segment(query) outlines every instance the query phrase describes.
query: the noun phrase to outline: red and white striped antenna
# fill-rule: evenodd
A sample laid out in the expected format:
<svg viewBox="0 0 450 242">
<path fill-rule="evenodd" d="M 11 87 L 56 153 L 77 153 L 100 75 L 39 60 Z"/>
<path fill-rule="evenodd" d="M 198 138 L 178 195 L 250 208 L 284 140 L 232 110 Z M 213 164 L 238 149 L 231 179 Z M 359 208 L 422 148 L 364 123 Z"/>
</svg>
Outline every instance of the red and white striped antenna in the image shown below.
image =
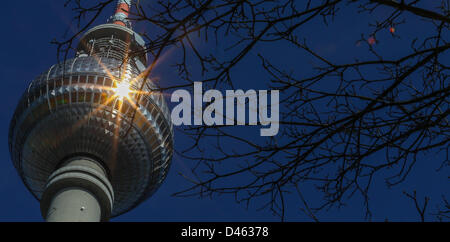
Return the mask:
<svg viewBox="0 0 450 242">
<path fill-rule="evenodd" d="M 114 24 L 121 25 L 121 26 L 130 27 L 130 23 L 128 19 L 129 13 L 131 6 L 131 0 L 118 0 L 118 3 L 114 14 L 111 18 L 111 22 Z"/>
</svg>

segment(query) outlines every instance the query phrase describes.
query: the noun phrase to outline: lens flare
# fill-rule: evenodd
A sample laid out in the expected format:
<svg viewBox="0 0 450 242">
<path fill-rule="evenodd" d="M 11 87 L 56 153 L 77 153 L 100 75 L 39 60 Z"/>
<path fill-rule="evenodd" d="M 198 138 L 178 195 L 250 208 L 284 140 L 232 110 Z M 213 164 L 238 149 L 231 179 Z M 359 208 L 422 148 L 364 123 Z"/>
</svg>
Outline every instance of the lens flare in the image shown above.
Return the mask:
<svg viewBox="0 0 450 242">
<path fill-rule="evenodd" d="M 128 97 L 131 90 L 130 89 L 130 83 L 123 81 L 117 83 L 117 87 L 113 89 L 116 95 L 117 96 L 123 99 L 123 98 Z"/>
</svg>

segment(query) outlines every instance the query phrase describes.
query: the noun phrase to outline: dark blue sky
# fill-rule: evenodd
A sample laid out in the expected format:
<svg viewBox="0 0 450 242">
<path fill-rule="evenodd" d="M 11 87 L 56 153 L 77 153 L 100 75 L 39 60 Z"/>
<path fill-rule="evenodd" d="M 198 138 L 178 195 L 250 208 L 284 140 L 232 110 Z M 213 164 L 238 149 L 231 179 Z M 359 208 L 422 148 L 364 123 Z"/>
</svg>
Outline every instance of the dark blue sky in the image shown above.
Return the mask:
<svg viewBox="0 0 450 242">
<path fill-rule="evenodd" d="M 49 42 L 54 38 L 61 39 L 73 16 L 70 10 L 63 7 L 63 0 L 41 0 L 39 1 L 7 1 L 3 3 L 3 22 L 0 43 L 2 47 L 0 62 L 0 79 L 3 84 L 3 99 L 1 103 L 0 138 L 0 221 L 42 221 L 38 203 L 26 189 L 16 172 L 10 158 L 7 139 L 9 123 L 18 100 L 30 81 L 56 62 L 56 47 Z M 233 196 L 223 196 L 207 199 L 171 197 L 171 194 L 187 187 L 189 183 L 177 174 L 185 171 L 193 165 L 175 154 L 168 177 L 154 196 L 132 211 L 111 221 L 278 221 L 269 210 L 257 211 L 258 203 L 247 208 L 243 205 L 235 203 Z M 402 190 L 411 191 L 415 189 L 420 197 L 425 195 L 432 198 L 428 207 L 432 210 L 441 202 L 440 198 L 443 193 L 449 195 L 448 169 L 436 174 L 435 169 L 439 167 L 441 158 L 431 156 L 421 157 L 406 181 L 401 185 L 388 189 L 382 179 L 375 180 L 370 195 L 373 220 L 414 221 L 419 219 L 412 202 L 402 195 Z M 350 11 L 339 13 L 335 22 L 326 27 L 322 23 L 313 24 L 306 28 L 307 37 L 313 39 L 311 46 L 322 54 L 331 55 L 336 62 L 349 62 L 356 56 L 363 58 L 367 55 L 367 47 L 354 45 L 367 27 L 368 20 L 363 18 L 371 16 L 360 16 L 358 20 Z M 426 33 L 428 26 L 414 18 L 405 28 L 396 30 L 402 39 L 398 40 L 392 39 L 387 32 L 378 36 L 382 40 L 375 48 L 387 55 L 394 57 L 404 54 L 401 47 L 410 43 L 411 38 L 419 32 Z M 251 72 L 261 64 L 255 54 L 265 46 L 257 46 L 255 50 L 234 72 L 236 89 L 259 88 L 267 78 L 263 73 Z M 364 219 L 364 210 L 361 197 L 356 196 L 347 202 L 347 206 L 342 208 L 319 213 L 318 218 L 325 221 L 359 221 Z M 263 51 L 274 61 L 281 60 L 298 64 L 297 73 L 307 75 L 312 73 L 310 56 L 288 51 L 282 44 Z M 286 221 L 310 221 L 300 210 L 301 201 L 295 196 L 287 196 Z M 164 83 L 169 83 L 177 76 L 163 65 L 170 65 L 171 57 L 170 53 L 158 66 L 156 74 Z M 316 191 L 305 186 L 304 195 L 313 204 L 321 200 Z M 175 136 L 175 148 L 187 147 L 191 142 L 176 131 Z M 216 52 L 221 55 L 226 55 L 219 44 Z M 107 13 L 98 23 L 106 22 Z M 249 132 L 258 132 L 259 128 Z"/>
</svg>

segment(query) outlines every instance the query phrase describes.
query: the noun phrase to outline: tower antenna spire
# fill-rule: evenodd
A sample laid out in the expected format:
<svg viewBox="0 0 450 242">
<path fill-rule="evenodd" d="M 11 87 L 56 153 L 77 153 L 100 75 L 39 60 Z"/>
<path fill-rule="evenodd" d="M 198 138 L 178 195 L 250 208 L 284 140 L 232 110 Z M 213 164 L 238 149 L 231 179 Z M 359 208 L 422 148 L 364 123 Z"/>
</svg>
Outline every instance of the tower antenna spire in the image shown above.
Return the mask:
<svg viewBox="0 0 450 242">
<path fill-rule="evenodd" d="M 113 16 L 111 16 L 111 21 L 113 24 L 122 25 L 120 26 L 130 27 L 130 23 L 128 19 L 129 13 L 131 6 L 131 0 L 118 0 L 117 6 L 115 12 Z"/>
</svg>

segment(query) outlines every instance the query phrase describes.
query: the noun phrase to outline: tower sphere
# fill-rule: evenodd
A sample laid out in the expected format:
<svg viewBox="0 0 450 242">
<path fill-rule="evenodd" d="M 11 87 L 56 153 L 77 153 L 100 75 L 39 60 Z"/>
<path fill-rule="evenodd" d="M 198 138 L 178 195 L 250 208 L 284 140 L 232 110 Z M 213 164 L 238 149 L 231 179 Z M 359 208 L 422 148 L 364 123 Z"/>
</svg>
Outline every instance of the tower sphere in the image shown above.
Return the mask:
<svg viewBox="0 0 450 242">
<path fill-rule="evenodd" d="M 129 27 L 129 23 L 123 19 L 120 25 L 116 16 L 111 23 L 97 26 L 86 32 L 79 42 L 76 57 L 54 65 L 31 82 L 20 99 L 10 124 L 9 135 L 9 146 L 13 163 L 28 190 L 41 202 L 41 210 L 45 218 L 53 198 L 62 187 L 79 186 L 96 196 L 102 209 L 102 220 L 122 214 L 135 207 L 153 194 L 166 177 L 171 160 L 173 148 L 173 129 L 168 108 L 162 95 L 149 79 L 143 86 L 143 72 L 148 61 L 145 52 L 145 41 Z"/>
</svg>

